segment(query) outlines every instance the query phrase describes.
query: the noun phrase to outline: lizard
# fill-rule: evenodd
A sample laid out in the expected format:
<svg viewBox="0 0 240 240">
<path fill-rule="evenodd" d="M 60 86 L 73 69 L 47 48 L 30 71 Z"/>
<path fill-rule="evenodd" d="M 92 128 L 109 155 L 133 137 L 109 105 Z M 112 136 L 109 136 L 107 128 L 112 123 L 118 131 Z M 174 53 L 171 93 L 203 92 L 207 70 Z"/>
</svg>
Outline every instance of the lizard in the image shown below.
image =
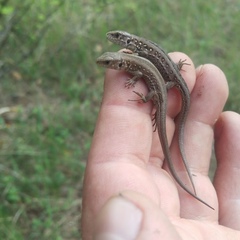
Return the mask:
<svg viewBox="0 0 240 240">
<path fill-rule="evenodd" d="M 149 92 L 146 96 L 138 92 L 134 91 L 135 94 L 137 94 L 142 102 L 146 102 L 152 100 L 156 110 L 154 117 L 156 126 L 158 130 L 158 133 L 162 147 L 162 149 L 168 164 L 170 172 L 178 184 L 188 193 L 193 197 L 210 208 L 214 210 L 214 208 L 212 207 L 189 190 L 181 181 L 175 171 L 171 158 L 167 137 L 166 125 L 167 97 L 167 89 L 164 80 L 162 76 L 158 70 L 150 61 L 146 59 L 133 54 L 126 53 L 122 52 L 106 52 L 97 59 L 97 64 L 103 67 L 118 70 L 124 70 L 134 76 L 126 81 L 125 87 L 130 87 L 134 86 L 138 80 L 142 78 L 146 84 L 148 88 Z"/>
<path fill-rule="evenodd" d="M 111 31 L 107 33 L 107 39 L 112 42 L 117 44 L 132 51 L 138 55 L 145 58 L 149 60 L 154 64 L 161 74 L 168 85 L 168 89 L 175 86 L 180 90 L 182 98 L 182 106 L 178 119 L 179 123 L 177 127 L 178 141 L 179 148 L 182 159 L 189 178 L 195 194 L 196 196 L 196 191 L 190 170 L 189 169 L 184 148 L 184 129 L 186 120 L 190 105 L 190 94 L 186 83 L 181 75 L 179 70 L 181 69 L 182 65 L 187 64 L 183 61 L 179 61 L 178 65 L 175 64 L 164 50 L 159 46 L 155 43 L 151 41 L 141 37 L 122 31 L 116 30 L 118 31 Z"/>
</svg>

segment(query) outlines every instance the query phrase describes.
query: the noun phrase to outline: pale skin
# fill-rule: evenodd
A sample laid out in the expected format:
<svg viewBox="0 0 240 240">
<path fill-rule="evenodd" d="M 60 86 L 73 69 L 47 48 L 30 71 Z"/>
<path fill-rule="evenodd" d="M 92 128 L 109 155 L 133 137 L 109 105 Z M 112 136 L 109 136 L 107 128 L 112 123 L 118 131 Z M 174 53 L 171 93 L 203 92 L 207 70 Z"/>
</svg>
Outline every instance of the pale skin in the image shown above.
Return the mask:
<svg viewBox="0 0 240 240">
<path fill-rule="evenodd" d="M 147 90 L 144 82 L 138 82 L 133 90 L 124 88 L 125 81 L 131 76 L 127 73 L 113 70 L 107 70 L 105 80 L 104 95 L 96 126 L 92 144 L 89 154 L 83 189 L 83 201 L 81 229 L 84 240 L 97 239 L 149 239 L 154 240 L 167 239 L 171 240 L 180 239 L 204 240 L 208 239 L 229 240 L 240 239 L 240 115 L 233 112 L 223 112 L 223 108 L 228 96 L 228 87 L 226 78 L 222 71 L 214 65 L 208 64 L 195 68 L 191 60 L 184 53 L 174 53 L 170 55 L 174 62 L 184 59 L 192 65 L 184 65 L 182 73 L 191 93 L 191 105 L 185 128 L 185 146 L 188 162 L 198 196 L 216 209 L 210 209 L 192 197 L 178 186 L 170 175 L 164 160 L 157 133 L 153 131 L 151 116 L 152 110 L 151 101 L 144 104 L 127 100 L 138 99 L 132 90 L 146 94 Z M 174 135 L 175 123 L 173 119 L 181 109 L 181 96 L 175 88 L 168 91 L 168 113 L 167 120 L 168 138 L 173 160 L 180 177 L 190 186 L 183 169 L 183 165 L 179 159 L 178 140 Z M 215 151 L 218 163 L 213 183 L 208 179 L 208 173 L 213 140 L 215 141 Z"/>
</svg>

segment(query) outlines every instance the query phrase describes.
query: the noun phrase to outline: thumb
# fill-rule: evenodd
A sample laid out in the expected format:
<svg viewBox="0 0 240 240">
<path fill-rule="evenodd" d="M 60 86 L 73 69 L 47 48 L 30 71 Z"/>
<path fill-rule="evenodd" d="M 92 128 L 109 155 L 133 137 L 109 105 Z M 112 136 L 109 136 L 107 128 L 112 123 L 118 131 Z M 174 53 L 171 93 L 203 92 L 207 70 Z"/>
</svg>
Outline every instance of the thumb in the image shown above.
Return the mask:
<svg viewBox="0 0 240 240">
<path fill-rule="evenodd" d="M 114 240 L 153 239 L 151 240 L 167 239 L 171 240 L 180 239 L 180 238 L 176 231 L 171 224 L 167 218 L 158 206 L 149 199 L 142 194 L 131 191 L 126 191 L 115 197 L 110 198 L 102 208 L 98 214 L 95 223 L 94 240 Z"/>
</svg>

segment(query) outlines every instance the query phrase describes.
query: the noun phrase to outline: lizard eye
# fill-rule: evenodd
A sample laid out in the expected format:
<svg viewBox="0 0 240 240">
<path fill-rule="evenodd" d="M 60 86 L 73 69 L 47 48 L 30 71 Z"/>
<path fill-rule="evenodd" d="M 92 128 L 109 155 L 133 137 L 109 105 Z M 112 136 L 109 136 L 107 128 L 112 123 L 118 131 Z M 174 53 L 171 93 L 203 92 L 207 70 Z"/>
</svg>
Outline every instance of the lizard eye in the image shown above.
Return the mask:
<svg viewBox="0 0 240 240">
<path fill-rule="evenodd" d="M 123 64 L 122 63 L 121 61 L 118 65 L 119 68 L 121 68 Z"/>
<path fill-rule="evenodd" d="M 131 39 L 127 39 L 126 43 L 129 44 L 131 43 Z"/>
<path fill-rule="evenodd" d="M 105 62 L 106 65 L 109 65 L 110 63 L 109 59 L 108 61 L 107 59 Z"/>
</svg>

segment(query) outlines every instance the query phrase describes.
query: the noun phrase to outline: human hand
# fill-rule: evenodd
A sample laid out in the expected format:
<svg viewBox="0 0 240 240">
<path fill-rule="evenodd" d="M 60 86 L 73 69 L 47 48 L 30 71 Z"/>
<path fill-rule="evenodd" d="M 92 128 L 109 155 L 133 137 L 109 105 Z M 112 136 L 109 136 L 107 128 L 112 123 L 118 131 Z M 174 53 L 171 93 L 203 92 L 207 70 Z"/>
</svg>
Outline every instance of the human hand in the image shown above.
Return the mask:
<svg viewBox="0 0 240 240">
<path fill-rule="evenodd" d="M 152 108 L 151 103 L 141 104 L 127 100 L 135 97 L 131 90 L 124 88 L 125 81 L 130 76 L 124 72 L 108 70 L 106 74 L 104 96 L 95 131 L 85 174 L 83 198 L 82 223 L 82 231 L 83 239 L 115 239 L 141 239 L 225 239 L 240 239 L 240 207 L 238 203 L 240 199 L 240 191 L 237 187 L 240 181 L 237 171 L 240 167 L 240 163 L 237 162 L 240 151 L 238 144 L 240 140 L 240 115 L 230 112 L 222 113 L 222 109 L 227 99 L 228 89 L 225 77 L 221 70 L 212 65 L 204 65 L 195 70 L 193 63 L 184 54 L 176 53 L 171 56 L 176 63 L 180 59 L 186 59 L 192 65 L 183 67 L 182 75 L 186 81 L 191 92 L 191 106 L 185 128 L 185 148 L 189 167 L 192 174 L 197 193 L 199 197 L 216 209 L 214 211 L 202 204 L 180 188 L 173 180 L 165 163 L 157 132 L 153 132 L 151 118 Z M 176 116 L 180 109 L 181 98 L 176 89 L 171 89 L 168 94 L 168 115 L 167 120 L 168 138 L 175 167 L 181 179 L 187 180 L 179 154 L 177 139 L 174 135 L 175 123 L 172 119 Z M 215 135 L 215 146 L 218 165 L 214 181 L 214 188 L 208 177 L 208 171 L 214 133 Z M 147 92 L 146 86 L 142 83 L 138 83 L 135 88 L 140 92 Z M 111 237 L 103 234 L 112 233 Z"/>
</svg>

